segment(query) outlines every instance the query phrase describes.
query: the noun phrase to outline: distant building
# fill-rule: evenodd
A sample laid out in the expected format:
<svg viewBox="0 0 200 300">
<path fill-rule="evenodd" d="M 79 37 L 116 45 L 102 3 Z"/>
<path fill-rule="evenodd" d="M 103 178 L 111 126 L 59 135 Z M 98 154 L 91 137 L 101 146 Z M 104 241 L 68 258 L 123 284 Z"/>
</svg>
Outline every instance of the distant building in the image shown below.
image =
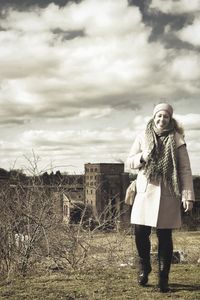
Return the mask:
<svg viewBox="0 0 200 300">
<path fill-rule="evenodd" d="M 92 207 L 94 217 L 102 221 L 106 220 L 111 222 L 119 221 L 127 217 L 127 206 L 125 209 L 124 200 L 125 193 L 127 187 L 129 183 L 129 174 L 124 172 L 124 163 L 88 163 L 84 165 L 85 169 L 84 196 L 86 206 L 87 205 L 91 205 Z"/>
</svg>

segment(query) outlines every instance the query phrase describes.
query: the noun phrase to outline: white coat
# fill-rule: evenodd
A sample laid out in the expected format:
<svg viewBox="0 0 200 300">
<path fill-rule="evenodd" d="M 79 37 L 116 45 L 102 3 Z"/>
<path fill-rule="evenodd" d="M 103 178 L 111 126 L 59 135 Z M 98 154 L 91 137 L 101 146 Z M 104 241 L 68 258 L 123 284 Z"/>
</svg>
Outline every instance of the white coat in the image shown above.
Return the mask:
<svg viewBox="0 0 200 300">
<path fill-rule="evenodd" d="M 142 166 L 141 160 L 142 152 L 148 150 L 147 144 L 145 140 L 145 133 L 137 136 L 133 144 L 127 160 L 127 167 L 132 170 L 135 169 L 139 169 L 137 177 L 136 186 L 137 192 L 131 213 L 131 223 L 134 224 L 146 225 L 158 228 L 179 228 L 181 225 L 181 201 L 188 200 L 194 201 L 193 181 L 188 154 L 183 136 L 178 133 L 175 133 L 175 139 L 177 150 L 177 165 L 179 177 L 181 194 L 181 198 L 175 198 L 161 181 L 157 182 L 149 182 L 141 168 Z"/>
</svg>

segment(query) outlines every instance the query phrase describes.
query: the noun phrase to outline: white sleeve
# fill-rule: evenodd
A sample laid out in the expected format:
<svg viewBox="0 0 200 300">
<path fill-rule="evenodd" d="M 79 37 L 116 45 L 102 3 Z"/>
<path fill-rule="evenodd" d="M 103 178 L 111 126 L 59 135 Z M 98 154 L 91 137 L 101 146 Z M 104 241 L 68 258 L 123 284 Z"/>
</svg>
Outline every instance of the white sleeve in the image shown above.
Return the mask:
<svg viewBox="0 0 200 300">
<path fill-rule="evenodd" d="M 180 182 L 181 193 L 182 197 L 182 201 L 188 200 L 189 201 L 194 201 L 195 199 L 193 185 L 192 170 L 191 172 L 190 162 L 187 150 L 186 145 L 182 145 L 177 149 L 178 153 L 178 166 Z"/>
<path fill-rule="evenodd" d="M 143 164 L 143 162 L 141 162 L 142 153 L 141 144 L 141 140 L 140 136 L 137 136 L 134 141 L 128 156 L 126 163 L 127 169 L 136 169 L 140 168 Z"/>
</svg>

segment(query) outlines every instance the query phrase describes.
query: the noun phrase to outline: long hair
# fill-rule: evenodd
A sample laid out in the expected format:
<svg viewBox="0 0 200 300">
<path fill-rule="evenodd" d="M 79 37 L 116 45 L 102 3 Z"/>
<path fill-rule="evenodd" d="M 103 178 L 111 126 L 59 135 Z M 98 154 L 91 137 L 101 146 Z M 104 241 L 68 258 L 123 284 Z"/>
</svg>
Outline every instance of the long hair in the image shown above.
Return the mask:
<svg viewBox="0 0 200 300">
<path fill-rule="evenodd" d="M 174 127 L 176 131 L 180 134 L 184 136 L 184 128 L 182 126 L 176 119 L 172 118 L 172 119 L 174 123 Z"/>
</svg>

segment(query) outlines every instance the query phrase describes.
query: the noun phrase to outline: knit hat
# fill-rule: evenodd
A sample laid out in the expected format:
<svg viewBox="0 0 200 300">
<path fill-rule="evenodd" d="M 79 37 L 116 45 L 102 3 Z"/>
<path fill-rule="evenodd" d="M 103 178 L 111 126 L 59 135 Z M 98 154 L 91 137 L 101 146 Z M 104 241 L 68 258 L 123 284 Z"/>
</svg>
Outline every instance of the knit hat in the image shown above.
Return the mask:
<svg viewBox="0 0 200 300">
<path fill-rule="evenodd" d="M 166 103 L 158 103 L 160 104 L 156 105 L 153 111 L 153 116 L 155 116 L 155 115 L 158 111 L 163 110 L 167 111 L 170 115 L 171 118 L 173 114 L 173 110 L 172 106 Z"/>
</svg>

